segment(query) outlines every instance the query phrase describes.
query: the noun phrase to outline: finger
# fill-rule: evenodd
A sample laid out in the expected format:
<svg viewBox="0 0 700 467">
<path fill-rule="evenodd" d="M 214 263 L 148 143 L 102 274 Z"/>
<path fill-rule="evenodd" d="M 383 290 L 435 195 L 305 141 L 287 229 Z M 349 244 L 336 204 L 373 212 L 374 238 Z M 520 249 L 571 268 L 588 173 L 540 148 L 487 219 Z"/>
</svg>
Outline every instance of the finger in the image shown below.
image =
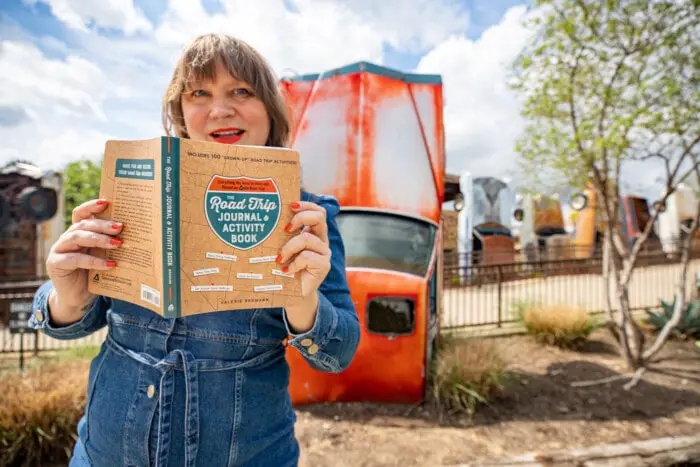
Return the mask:
<svg viewBox="0 0 700 467">
<path fill-rule="evenodd" d="M 51 269 L 55 269 L 71 271 L 78 269 L 86 269 L 109 270 L 116 266 L 116 261 L 107 259 L 100 258 L 83 253 L 71 252 L 70 253 L 54 254 L 48 265 Z"/>
<path fill-rule="evenodd" d="M 312 202 L 307 202 L 301 201 L 299 202 L 294 202 L 290 203 L 290 208 L 295 212 L 307 211 L 307 210 L 323 212 L 325 215 L 326 211 L 324 207 Z"/>
<path fill-rule="evenodd" d="M 72 223 L 76 223 L 81 220 L 91 218 L 93 214 L 101 213 L 107 206 L 108 202 L 103 199 L 96 199 L 85 202 L 73 209 L 72 214 Z"/>
<path fill-rule="evenodd" d="M 63 253 L 76 251 L 85 248 L 96 248 L 113 249 L 121 246 L 123 240 L 112 237 L 108 235 L 92 232 L 85 230 L 68 231 L 61 236 L 55 246 L 54 251 L 57 253 Z"/>
<path fill-rule="evenodd" d="M 290 264 L 282 269 L 284 273 L 294 274 L 303 270 L 307 270 L 312 273 L 327 273 L 330 269 L 330 260 L 329 256 L 322 255 L 318 253 L 308 250 L 304 250 L 296 256 Z"/>
<path fill-rule="evenodd" d="M 122 229 L 124 225 L 120 222 L 111 221 L 99 219 L 84 219 L 73 224 L 69 227 L 68 231 L 73 231 L 80 230 L 101 233 L 109 235 L 117 235 Z"/>
<path fill-rule="evenodd" d="M 302 232 L 291 239 L 283 246 L 277 259 L 279 263 L 285 263 L 295 255 L 305 250 L 309 250 L 320 254 L 330 256 L 331 251 L 327 243 L 323 242 L 319 237 L 310 232 Z"/>
<path fill-rule="evenodd" d="M 326 222 L 326 216 L 325 211 L 315 211 L 309 210 L 300 212 L 294 215 L 287 226 L 285 226 L 285 231 L 292 233 L 302 228 L 302 226 L 309 227 L 312 233 L 313 233 L 324 241 L 328 242 L 328 230 Z"/>
</svg>

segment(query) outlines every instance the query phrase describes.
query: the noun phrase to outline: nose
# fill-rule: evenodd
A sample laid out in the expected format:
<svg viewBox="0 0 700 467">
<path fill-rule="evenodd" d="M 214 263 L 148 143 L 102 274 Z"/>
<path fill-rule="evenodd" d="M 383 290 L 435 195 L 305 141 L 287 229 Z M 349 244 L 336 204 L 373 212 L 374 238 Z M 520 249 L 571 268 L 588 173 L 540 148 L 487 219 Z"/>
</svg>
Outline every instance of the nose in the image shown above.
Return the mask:
<svg viewBox="0 0 700 467">
<path fill-rule="evenodd" d="M 234 107 L 228 99 L 223 99 L 219 98 L 214 100 L 209 116 L 209 117 L 213 119 L 217 119 L 228 118 L 234 116 L 236 112 Z"/>
</svg>

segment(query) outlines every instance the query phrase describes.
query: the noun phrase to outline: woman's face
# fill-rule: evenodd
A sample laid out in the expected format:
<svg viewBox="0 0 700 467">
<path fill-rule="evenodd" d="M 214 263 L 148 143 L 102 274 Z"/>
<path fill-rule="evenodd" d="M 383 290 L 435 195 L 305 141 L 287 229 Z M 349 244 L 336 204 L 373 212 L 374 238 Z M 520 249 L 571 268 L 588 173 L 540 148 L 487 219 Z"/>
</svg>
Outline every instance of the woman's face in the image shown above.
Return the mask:
<svg viewBox="0 0 700 467">
<path fill-rule="evenodd" d="M 264 146 L 268 138 L 270 127 L 269 116 L 262 101 L 254 95 L 252 87 L 248 83 L 235 79 L 218 60 L 213 81 L 189 82 L 188 90 L 183 93 L 181 100 L 185 126 L 190 139 L 209 141 L 227 144 L 238 144 Z"/>
</svg>

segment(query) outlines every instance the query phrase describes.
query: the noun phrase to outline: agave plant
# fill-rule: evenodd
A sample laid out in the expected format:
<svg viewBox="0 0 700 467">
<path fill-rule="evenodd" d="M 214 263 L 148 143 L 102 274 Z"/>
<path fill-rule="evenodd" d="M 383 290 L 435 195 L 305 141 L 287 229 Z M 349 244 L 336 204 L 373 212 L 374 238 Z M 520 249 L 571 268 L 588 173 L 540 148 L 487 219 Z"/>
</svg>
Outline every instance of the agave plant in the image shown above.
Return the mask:
<svg viewBox="0 0 700 467">
<path fill-rule="evenodd" d="M 700 336 L 700 301 L 694 301 L 687 304 L 685 309 L 682 312 L 681 318 L 674 330 L 677 334 L 687 337 L 696 337 Z M 661 299 L 661 305 L 662 311 L 658 313 L 647 310 L 648 320 L 649 324 L 653 327 L 655 331 L 659 331 L 671 320 L 675 306 L 676 299 L 675 296 L 672 304 Z"/>
</svg>

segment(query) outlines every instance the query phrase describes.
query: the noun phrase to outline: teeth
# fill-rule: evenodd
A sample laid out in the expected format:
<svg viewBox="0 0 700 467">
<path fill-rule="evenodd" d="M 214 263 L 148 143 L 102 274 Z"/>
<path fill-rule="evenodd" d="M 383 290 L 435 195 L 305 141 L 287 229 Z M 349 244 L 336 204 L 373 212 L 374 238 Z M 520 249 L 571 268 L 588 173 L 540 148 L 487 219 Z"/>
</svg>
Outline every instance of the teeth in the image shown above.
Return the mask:
<svg viewBox="0 0 700 467">
<path fill-rule="evenodd" d="M 244 130 L 232 130 L 234 131 L 217 132 L 213 132 L 212 135 L 216 137 L 217 137 L 237 136 L 242 134 Z"/>
</svg>

